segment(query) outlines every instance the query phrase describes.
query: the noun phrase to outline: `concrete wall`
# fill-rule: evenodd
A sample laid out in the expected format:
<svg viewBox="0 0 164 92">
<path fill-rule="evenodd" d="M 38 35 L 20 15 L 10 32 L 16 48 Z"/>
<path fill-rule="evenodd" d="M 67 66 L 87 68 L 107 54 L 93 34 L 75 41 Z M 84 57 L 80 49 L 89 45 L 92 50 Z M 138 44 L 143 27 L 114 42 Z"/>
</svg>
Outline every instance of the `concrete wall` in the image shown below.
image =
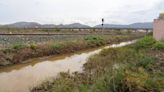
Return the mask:
<svg viewBox="0 0 164 92">
<path fill-rule="evenodd" d="M 164 20 L 162 19 L 156 19 L 154 20 L 153 29 L 153 37 L 157 40 L 164 40 Z"/>
</svg>

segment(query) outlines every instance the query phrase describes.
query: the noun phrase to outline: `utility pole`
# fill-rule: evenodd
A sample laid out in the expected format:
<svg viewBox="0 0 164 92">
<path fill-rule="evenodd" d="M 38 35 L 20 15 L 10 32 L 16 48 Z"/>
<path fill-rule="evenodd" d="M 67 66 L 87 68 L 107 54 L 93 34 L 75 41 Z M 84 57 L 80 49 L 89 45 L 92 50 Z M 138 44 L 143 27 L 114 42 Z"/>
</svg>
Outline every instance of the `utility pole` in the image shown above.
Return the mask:
<svg viewBox="0 0 164 92">
<path fill-rule="evenodd" d="M 103 36 L 104 24 L 104 18 L 102 18 L 102 34 Z"/>
</svg>

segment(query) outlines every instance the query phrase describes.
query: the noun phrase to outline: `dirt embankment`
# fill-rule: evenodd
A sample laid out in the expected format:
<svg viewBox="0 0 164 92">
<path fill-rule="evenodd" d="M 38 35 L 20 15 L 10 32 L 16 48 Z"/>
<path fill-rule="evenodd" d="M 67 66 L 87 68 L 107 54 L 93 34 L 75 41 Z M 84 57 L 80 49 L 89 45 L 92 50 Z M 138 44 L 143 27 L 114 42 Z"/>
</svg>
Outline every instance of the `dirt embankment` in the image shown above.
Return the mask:
<svg viewBox="0 0 164 92">
<path fill-rule="evenodd" d="M 90 49 L 88 48 L 93 48 L 106 45 L 109 44 L 118 43 L 123 41 L 132 40 L 140 37 L 136 36 L 117 36 L 105 38 L 99 36 L 93 37 L 95 36 L 88 36 L 90 37 L 86 37 L 80 40 L 71 41 L 56 43 L 50 43 L 42 45 L 38 45 L 32 44 L 27 46 L 23 45 L 17 45 L 12 48 L 3 50 L 0 51 L 0 66 L 4 66 L 16 64 L 21 63 L 25 63 L 25 59 L 26 60 L 33 58 L 47 56 L 59 54 L 62 54 L 74 52 L 79 50 Z"/>
</svg>

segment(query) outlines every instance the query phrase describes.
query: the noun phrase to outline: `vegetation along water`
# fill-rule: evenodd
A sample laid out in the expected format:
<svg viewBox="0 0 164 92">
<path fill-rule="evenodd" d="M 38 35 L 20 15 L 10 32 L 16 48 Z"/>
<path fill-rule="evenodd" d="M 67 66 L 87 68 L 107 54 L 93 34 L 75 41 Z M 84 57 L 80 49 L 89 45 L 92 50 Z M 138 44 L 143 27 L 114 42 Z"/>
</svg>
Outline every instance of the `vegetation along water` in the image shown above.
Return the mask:
<svg viewBox="0 0 164 92">
<path fill-rule="evenodd" d="M 112 36 L 89 36 L 81 37 L 77 39 L 71 40 L 73 39 L 69 40 L 55 41 L 50 41 L 45 43 L 39 44 L 32 43 L 24 44 L 21 43 L 15 44 L 12 45 L 11 48 L 8 48 L 0 50 L 0 67 L 5 66 L 21 63 L 25 63 L 26 61 L 27 60 L 33 58 L 46 56 L 53 55 L 69 53 L 89 48 L 93 48 L 103 46 L 108 44 L 117 43 L 118 43 L 122 41 L 132 40 L 133 39 L 139 38 L 143 35 L 122 35 L 114 36 L 110 35 Z"/>
<path fill-rule="evenodd" d="M 164 90 L 164 42 L 162 41 L 155 41 L 151 36 L 147 36 L 142 39 L 138 41 L 134 44 L 128 46 L 117 48 L 111 48 L 105 49 L 98 54 L 92 56 L 86 64 L 84 64 L 84 72 L 81 73 L 75 72 L 71 74 L 67 72 L 60 73 L 60 77 L 54 79 L 50 81 L 43 82 L 42 85 L 39 86 L 32 89 L 31 92 L 163 92 Z"/>
</svg>

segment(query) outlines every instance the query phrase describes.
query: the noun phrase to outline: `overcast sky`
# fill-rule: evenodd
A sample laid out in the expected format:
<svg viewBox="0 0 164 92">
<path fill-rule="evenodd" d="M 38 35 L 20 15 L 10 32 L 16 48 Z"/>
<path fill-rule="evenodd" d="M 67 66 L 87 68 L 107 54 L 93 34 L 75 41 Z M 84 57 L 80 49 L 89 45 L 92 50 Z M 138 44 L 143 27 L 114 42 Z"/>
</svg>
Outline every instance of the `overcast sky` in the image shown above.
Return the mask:
<svg viewBox="0 0 164 92">
<path fill-rule="evenodd" d="M 127 24 L 137 22 L 148 22 L 153 21 L 154 18 L 158 17 L 158 16 L 160 12 L 164 12 L 164 0 L 0 0 L 0 24 L 4 24 L 11 23 L 19 21 L 38 22 L 44 24 L 48 23 L 49 25 L 50 23 L 57 24 L 65 24 L 77 22 L 86 24 L 91 25 L 101 24 L 101 18 L 105 18 L 105 22 L 107 23 L 122 24 Z"/>
</svg>

